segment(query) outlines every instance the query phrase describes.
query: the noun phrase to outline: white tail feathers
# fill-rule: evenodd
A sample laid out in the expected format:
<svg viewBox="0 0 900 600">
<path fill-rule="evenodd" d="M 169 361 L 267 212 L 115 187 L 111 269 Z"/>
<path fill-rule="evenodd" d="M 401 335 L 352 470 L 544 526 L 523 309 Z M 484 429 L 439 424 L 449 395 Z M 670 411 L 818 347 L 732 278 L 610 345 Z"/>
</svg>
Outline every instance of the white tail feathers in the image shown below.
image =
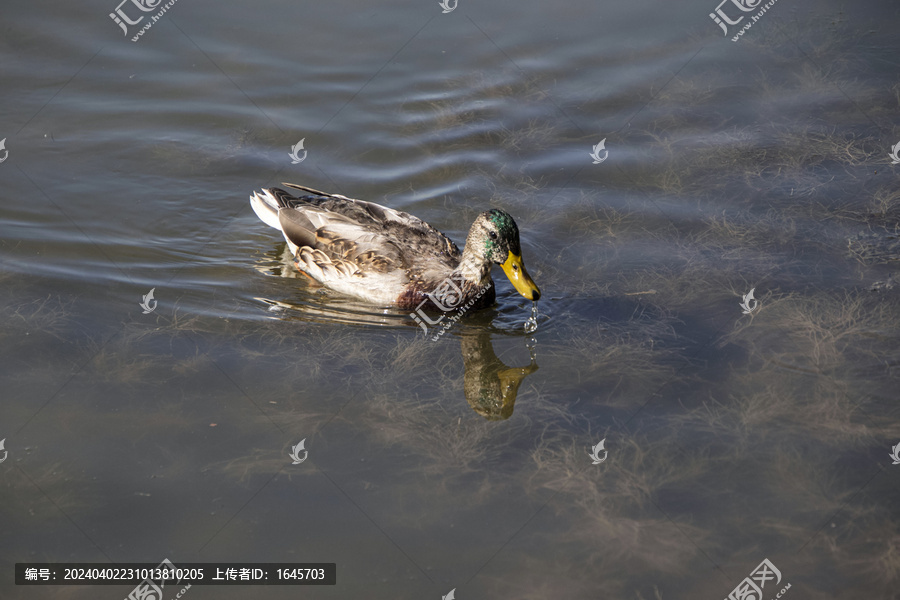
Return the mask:
<svg viewBox="0 0 900 600">
<path fill-rule="evenodd" d="M 254 192 L 250 197 L 251 205 L 254 211 L 263 222 L 275 229 L 282 230 L 279 220 L 278 214 L 279 208 L 277 200 L 265 189 L 260 192 Z"/>
</svg>

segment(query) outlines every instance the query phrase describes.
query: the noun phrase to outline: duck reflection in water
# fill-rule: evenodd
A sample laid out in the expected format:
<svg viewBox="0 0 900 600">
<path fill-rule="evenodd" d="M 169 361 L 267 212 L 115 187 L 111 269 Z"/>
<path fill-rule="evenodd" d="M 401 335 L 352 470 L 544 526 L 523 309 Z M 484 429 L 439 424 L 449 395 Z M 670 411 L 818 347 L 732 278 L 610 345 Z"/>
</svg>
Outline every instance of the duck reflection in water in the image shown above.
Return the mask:
<svg viewBox="0 0 900 600">
<path fill-rule="evenodd" d="M 510 367 L 500 360 L 495 353 L 490 334 L 486 331 L 470 330 L 460 332 L 461 346 L 464 364 L 464 387 L 466 400 L 475 412 L 489 420 L 506 420 L 512 415 L 519 387 L 523 380 L 538 369 L 534 348 L 530 348 L 531 364 L 521 367 Z"/>
</svg>

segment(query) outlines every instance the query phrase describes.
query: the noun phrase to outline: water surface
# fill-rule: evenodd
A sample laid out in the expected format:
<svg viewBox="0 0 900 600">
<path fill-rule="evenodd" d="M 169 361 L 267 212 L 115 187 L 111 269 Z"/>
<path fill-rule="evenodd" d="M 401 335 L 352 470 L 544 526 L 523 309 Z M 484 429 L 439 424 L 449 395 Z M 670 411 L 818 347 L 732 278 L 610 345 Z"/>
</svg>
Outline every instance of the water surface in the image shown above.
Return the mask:
<svg viewBox="0 0 900 600">
<path fill-rule="evenodd" d="M 9 455 L 0 466 L 0 596 L 7 598 L 123 598 L 128 587 L 14 587 L 15 562 L 336 562 L 338 585 L 312 588 L 191 587 L 188 598 L 440 598 L 454 588 L 456 598 L 724 598 L 767 557 L 783 576 L 763 589 L 768 599 L 790 582 L 786 598 L 891 598 L 900 575 L 898 489 L 890 448 L 900 442 L 897 401 L 900 186 L 889 152 L 900 141 L 897 8 L 878 1 L 847 5 L 779 0 L 735 43 L 709 18 L 716 2 L 538 3 L 460 4 L 445 15 L 437 2 L 365 4 L 179 1 L 135 43 L 108 17 L 116 5 L 13 1 L 3 11 L 0 138 L 6 137 L 0 208 L 0 436 Z M 248 205 L 249 193 L 285 180 L 410 211 L 462 243 L 475 215 L 494 206 L 517 219 L 527 268 L 542 290 L 538 331 L 524 333 L 531 307 L 495 269 L 498 303 L 466 317 L 433 342 L 406 313 L 352 302 L 297 276 L 277 232 L 260 223 Z M 294 466 L 288 453 L 303 439 L 310 456 Z M 288 152 L 303 138 L 307 158 L 293 165 Z M 152 288 L 158 305 L 147 315 L 138 304 Z M 609 454 L 597 465 L 589 454 L 602 439 Z M 741 300 L 753 288 L 757 304 L 746 315 Z"/>
</svg>

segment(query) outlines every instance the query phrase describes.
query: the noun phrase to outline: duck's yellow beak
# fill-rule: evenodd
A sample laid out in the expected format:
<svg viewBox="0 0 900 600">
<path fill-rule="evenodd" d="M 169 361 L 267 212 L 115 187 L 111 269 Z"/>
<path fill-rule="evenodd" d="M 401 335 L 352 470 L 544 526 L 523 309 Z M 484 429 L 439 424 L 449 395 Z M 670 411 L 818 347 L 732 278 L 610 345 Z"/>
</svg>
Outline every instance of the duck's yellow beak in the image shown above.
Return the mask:
<svg viewBox="0 0 900 600">
<path fill-rule="evenodd" d="M 535 301 L 539 300 L 541 293 L 539 289 L 527 272 L 523 261 L 521 255 L 517 255 L 510 251 L 507 260 L 501 265 L 504 272 L 517 291 L 525 298 Z"/>
</svg>

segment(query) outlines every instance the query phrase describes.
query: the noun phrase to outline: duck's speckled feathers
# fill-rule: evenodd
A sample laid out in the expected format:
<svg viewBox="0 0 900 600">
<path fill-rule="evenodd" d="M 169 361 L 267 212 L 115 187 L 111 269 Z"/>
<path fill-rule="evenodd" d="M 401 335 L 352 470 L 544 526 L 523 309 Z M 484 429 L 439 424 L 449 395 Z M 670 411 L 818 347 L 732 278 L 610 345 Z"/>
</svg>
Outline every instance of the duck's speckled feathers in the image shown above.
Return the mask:
<svg viewBox="0 0 900 600">
<path fill-rule="evenodd" d="M 407 309 L 415 307 L 459 266 L 461 253 L 457 246 L 443 234 L 415 216 L 373 203 L 325 193 L 306 187 L 287 183 L 283 185 L 305 192 L 298 197 L 278 188 L 266 189 L 251 196 L 251 205 L 264 222 L 281 230 L 294 255 L 298 268 L 328 287 L 375 303 L 395 305 Z M 492 288 L 479 305 L 494 299 Z"/>
</svg>

